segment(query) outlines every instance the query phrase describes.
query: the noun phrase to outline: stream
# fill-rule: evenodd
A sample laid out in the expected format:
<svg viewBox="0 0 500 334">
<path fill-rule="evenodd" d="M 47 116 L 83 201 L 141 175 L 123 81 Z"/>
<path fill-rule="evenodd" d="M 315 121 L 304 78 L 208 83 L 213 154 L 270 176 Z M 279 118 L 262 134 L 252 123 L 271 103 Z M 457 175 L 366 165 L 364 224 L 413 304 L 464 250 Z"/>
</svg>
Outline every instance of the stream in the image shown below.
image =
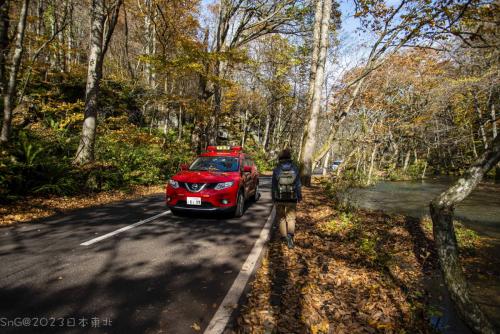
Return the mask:
<svg viewBox="0 0 500 334">
<path fill-rule="evenodd" d="M 402 214 L 418 218 L 429 214 L 429 202 L 437 195 L 447 188 L 452 183 L 454 179 L 441 177 L 422 181 L 383 181 L 370 188 L 356 189 L 352 191 L 351 197 L 357 207 L 374 210 L 378 209 L 390 213 Z M 481 234 L 496 239 L 500 243 L 500 184 L 490 183 L 482 183 L 462 202 L 455 209 L 455 217 L 460 220 L 468 227 Z"/>
<path fill-rule="evenodd" d="M 349 193 L 349 200 L 357 207 L 372 210 L 380 210 L 394 214 L 402 214 L 417 218 L 429 215 L 429 202 L 437 195 L 447 188 L 455 180 L 451 178 L 441 177 L 437 178 L 430 178 L 423 181 L 383 181 L 369 188 L 355 189 Z M 485 182 L 477 187 L 466 199 L 455 208 L 455 217 L 466 226 L 481 235 L 491 238 L 495 249 L 500 249 L 500 184 Z M 431 304 L 439 311 L 439 315 L 432 317 L 431 321 L 434 327 L 442 333 L 446 334 L 450 333 L 467 334 L 472 333 L 459 318 L 442 280 L 439 271 L 427 279 L 426 286 L 431 295 Z M 482 282 L 470 282 L 472 290 L 480 296 L 489 295 L 494 309 L 500 311 L 500 297 L 494 287 L 499 286 L 499 282 L 480 281 Z M 493 320 L 496 324 L 500 323 L 499 317 L 495 316 Z"/>
</svg>

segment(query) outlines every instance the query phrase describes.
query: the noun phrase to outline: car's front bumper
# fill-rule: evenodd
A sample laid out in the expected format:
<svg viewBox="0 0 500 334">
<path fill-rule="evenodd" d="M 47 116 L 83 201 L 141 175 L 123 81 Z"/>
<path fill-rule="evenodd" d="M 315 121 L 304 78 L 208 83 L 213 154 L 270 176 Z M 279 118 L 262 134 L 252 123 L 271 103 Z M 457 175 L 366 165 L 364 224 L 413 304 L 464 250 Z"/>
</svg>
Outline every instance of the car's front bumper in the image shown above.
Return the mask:
<svg viewBox="0 0 500 334">
<path fill-rule="evenodd" d="M 197 193 L 190 192 L 182 188 L 174 189 L 168 185 L 166 193 L 166 202 L 167 206 L 180 210 L 193 211 L 232 211 L 236 205 L 237 196 L 238 192 L 238 188 L 234 186 L 230 188 L 222 190 L 207 189 Z M 187 197 L 198 197 L 201 201 L 201 205 L 187 205 Z"/>
<path fill-rule="evenodd" d="M 203 212 L 224 213 L 229 213 L 234 212 L 235 208 L 234 206 L 228 207 L 211 207 L 180 205 L 176 205 L 170 206 L 171 205 L 167 206 L 173 211 L 194 212 Z"/>
</svg>

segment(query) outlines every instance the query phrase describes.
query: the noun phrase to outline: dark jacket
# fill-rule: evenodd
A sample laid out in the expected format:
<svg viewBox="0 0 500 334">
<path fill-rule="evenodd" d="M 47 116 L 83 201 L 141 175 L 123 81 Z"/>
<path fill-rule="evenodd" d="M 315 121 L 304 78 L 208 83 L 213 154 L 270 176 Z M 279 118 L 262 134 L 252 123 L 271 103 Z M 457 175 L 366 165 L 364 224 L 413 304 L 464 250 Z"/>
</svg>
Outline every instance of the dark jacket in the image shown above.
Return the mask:
<svg viewBox="0 0 500 334">
<path fill-rule="evenodd" d="M 272 182 L 272 200 L 275 201 L 277 190 L 278 192 L 278 176 L 280 175 L 281 171 L 294 170 L 297 176 L 294 185 L 294 189 L 297 196 L 297 201 L 302 201 L 301 185 L 299 171 L 296 165 L 290 160 L 281 160 L 278 165 L 273 171 Z"/>
</svg>

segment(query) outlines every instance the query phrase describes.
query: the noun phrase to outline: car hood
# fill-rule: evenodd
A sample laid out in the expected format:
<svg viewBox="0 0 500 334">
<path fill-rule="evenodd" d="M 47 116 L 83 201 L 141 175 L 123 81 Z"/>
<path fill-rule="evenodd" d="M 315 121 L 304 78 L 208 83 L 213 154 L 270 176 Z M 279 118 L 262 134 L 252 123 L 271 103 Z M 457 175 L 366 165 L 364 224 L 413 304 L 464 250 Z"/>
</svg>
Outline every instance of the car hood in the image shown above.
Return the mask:
<svg viewBox="0 0 500 334">
<path fill-rule="evenodd" d="M 240 176 L 239 172 L 222 172 L 200 171 L 181 171 L 171 178 L 179 182 L 200 183 L 214 183 L 223 182 L 234 181 Z"/>
</svg>

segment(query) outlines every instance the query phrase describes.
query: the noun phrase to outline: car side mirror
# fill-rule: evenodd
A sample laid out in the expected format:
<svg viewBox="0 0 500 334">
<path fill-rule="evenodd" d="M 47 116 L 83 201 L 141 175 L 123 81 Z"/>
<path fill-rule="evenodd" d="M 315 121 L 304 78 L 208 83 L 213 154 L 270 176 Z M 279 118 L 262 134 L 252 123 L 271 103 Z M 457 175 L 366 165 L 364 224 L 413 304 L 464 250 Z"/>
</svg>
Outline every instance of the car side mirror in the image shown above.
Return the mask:
<svg viewBox="0 0 500 334">
<path fill-rule="evenodd" d="M 180 164 L 180 168 L 183 172 L 184 171 L 188 170 L 189 167 L 188 164 L 182 163 L 184 164 Z"/>
<path fill-rule="evenodd" d="M 252 171 L 252 167 L 250 166 L 244 166 L 243 171 L 245 173 L 251 173 Z"/>
</svg>

